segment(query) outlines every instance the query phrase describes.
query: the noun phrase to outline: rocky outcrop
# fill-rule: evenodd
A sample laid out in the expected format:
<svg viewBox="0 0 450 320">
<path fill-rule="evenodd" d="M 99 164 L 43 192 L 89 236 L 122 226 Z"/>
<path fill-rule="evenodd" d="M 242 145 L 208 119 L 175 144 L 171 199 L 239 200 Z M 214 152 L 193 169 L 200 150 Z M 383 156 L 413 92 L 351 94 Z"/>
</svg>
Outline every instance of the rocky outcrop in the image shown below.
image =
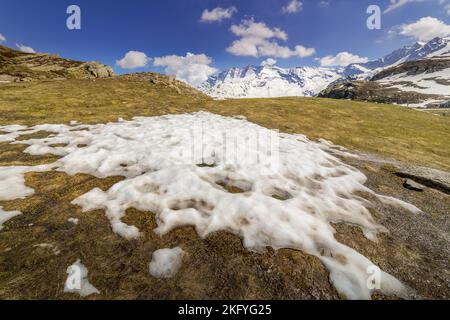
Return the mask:
<svg viewBox="0 0 450 320">
<path fill-rule="evenodd" d="M 36 53 L 24 53 L 4 46 L 0 46 L 0 82 L 16 82 L 46 80 L 81 79 L 110 78 L 114 76 L 113 68 L 97 62 L 83 62 L 62 58 L 56 55 Z"/>
<path fill-rule="evenodd" d="M 439 96 L 423 94 L 411 91 L 402 91 L 396 88 L 389 87 L 373 81 L 347 81 L 333 84 L 319 94 L 319 97 L 337 99 L 345 99 L 383 103 L 411 104 L 420 102 L 427 99 L 437 98 Z"/>
<path fill-rule="evenodd" d="M 81 71 L 81 77 L 85 77 L 90 78 L 107 78 L 112 77 L 114 76 L 114 72 L 112 68 L 110 67 L 97 62 L 88 62 L 81 64 L 77 69 Z M 75 73 L 74 70 L 69 69 L 68 71 L 71 73 Z"/>
<path fill-rule="evenodd" d="M 396 175 L 400 177 L 412 180 L 422 185 L 439 190 L 447 194 L 450 194 L 450 173 L 434 169 L 429 168 L 412 166 L 408 166 L 400 169 L 395 172 Z"/>
</svg>

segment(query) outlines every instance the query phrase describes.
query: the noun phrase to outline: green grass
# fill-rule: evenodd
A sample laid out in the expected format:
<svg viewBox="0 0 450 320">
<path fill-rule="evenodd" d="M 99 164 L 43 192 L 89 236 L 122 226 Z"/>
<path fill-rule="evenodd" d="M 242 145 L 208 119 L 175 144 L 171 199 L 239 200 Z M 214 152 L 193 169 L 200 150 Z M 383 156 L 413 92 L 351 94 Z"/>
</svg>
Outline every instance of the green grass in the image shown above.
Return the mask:
<svg viewBox="0 0 450 320">
<path fill-rule="evenodd" d="M 72 120 L 88 123 L 114 121 L 121 117 L 127 119 L 137 116 L 149 116 L 205 110 L 225 115 L 243 115 L 253 122 L 288 133 L 302 133 L 313 139 L 323 138 L 350 149 L 379 154 L 405 161 L 446 170 L 450 170 L 450 118 L 396 106 L 341 100 L 305 98 L 252 99 L 215 101 L 201 94 L 179 94 L 172 88 L 162 85 L 154 85 L 144 81 L 117 79 L 97 80 L 74 80 L 4 85 L 0 85 L 0 124 L 17 124 L 66 123 Z"/>
</svg>

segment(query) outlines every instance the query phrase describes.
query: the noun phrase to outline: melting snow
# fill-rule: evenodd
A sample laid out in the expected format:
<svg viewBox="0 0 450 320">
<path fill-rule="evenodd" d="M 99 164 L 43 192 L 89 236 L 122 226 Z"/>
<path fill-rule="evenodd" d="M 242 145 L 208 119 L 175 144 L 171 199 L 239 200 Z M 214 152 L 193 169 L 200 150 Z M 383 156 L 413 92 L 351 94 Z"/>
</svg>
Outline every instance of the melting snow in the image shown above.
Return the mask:
<svg viewBox="0 0 450 320">
<path fill-rule="evenodd" d="M 151 261 L 149 264 L 149 271 L 152 276 L 158 278 L 170 278 L 176 275 L 182 264 L 182 260 L 185 254 L 185 252 L 181 248 L 177 247 L 172 249 L 161 249 L 153 252 Z"/>
<path fill-rule="evenodd" d="M 330 280 L 339 291 L 351 299 L 369 299 L 373 291 L 367 287 L 368 270 L 374 264 L 354 250 L 338 242 L 334 237 L 335 231 L 330 223 L 342 222 L 359 226 L 367 238 L 375 241 L 377 233 L 387 231 L 384 227 L 376 223 L 367 208 L 372 204 L 356 194 L 360 192 L 374 193 L 364 185 L 366 178 L 361 172 L 345 164 L 333 155 L 344 151 L 324 141 L 314 142 L 301 135 L 279 134 L 279 140 L 276 133 L 240 118 L 232 118 L 201 112 L 199 113 L 145 118 L 137 117 L 130 121 L 93 125 L 40 125 L 20 132 L 43 130 L 56 133 L 50 137 L 17 142 L 30 145 L 25 151 L 33 155 L 53 154 L 63 156 L 57 162 L 45 166 L 0 168 L 0 175 L 4 173 L 13 180 L 0 180 L 0 199 L 27 196 L 33 192 L 23 184 L 23 174 L 30 171 L 55 169 L 69 174 L 86 173 L 102 178 L 119 175 L 127 178 L 105 191 L 96 188 L 72 201 L 86 212 L 97 209 L 104 209 L 114 232 L 128 239 L 139 237 L 139 231 L 136 227 L 125 224 L 122 220 L 128 208 L 155 213 L 158 226 L 154 232 L 163 235 L 180 226 L 194 226 L 201 238 L 220 230 L 225 230 L 241 237 L 246 248 L 257 251 L 268 247 L 297 249 L 318 257 L 330 270 Z M 404 296 L 406 289 L 398 280 L 383 271 L 380 291 L 384 293 Z M 159 260 L 170 260 L 171 254 L 163 250 L 160 257 L 155 251 L 155 270 L 161 270 Z M 380 197 L 382 201 L 405 206 L 414 211 L 420 210 L 401 201 Z M 16 190 L 8 190 L 16 184 Z M 56 144 L 65 146 L 51 147 Z M 3 126 L 0 131 L 7 131 Z"/>
<path fill-rule="evenodd" d="M 68 222 L 74 223 L 72 224 L 77 225 L 79 223 L 79 219 L 77 218 L 70 218 L 69 217 Z"/>
<path fill-rule="evenodd" d="M 0 229 L 1 231 L 4 227 L 3 226 L 4 223 L 13 218 L 19 215 L 21 215 L 21 212 L 17 211 L 5 211 L 4 212 L 3 207 L 0 206 Z"/>
<path fill-rule="evenodd" d="M 74 264 L 68 267 L 67 271 L 68 277 L 65 283 L 64 292 L 69 293 L 78 293 L 82 297 L 86 297 L 93 294 L 101 294 L 93 285 L 89 283 L 88 276 L 88 272 L 87 268 L 83 265 L 79 259 L 74 263 Z"/>
</svg>

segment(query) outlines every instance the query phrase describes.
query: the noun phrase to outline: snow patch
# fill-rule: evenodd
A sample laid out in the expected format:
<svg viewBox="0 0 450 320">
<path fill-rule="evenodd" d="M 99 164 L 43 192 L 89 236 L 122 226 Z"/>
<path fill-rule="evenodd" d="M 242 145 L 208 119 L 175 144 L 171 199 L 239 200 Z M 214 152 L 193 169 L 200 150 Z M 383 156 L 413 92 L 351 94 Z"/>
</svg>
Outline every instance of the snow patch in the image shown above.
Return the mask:
<svg viewBox="0 0 450 320">
<path fill-rule="evenodd" d="M 88 272 L 87 268 L 83 265 L 79 259 L 75 263 L 68 267 L 67 271 L 68 277 L 65 283 L 64 292 L 67 293 L 77 293 L 82 297 L 86 297 L 93 294 L 100 294 L 99 290 L 98 290 L 89 282 L 88 277 Z"/>
<path fill-rule="evenodd" d="M 29 196 L 34 194 L 34 190 L 26 186 L 25 185 L 25 179 L 24 174 L 31 172 L 41 172 L 48 171 L 51 167 L 48 165 L 41 165 L 39 166 L 30 167 L 24 166 L 20 166 L 0 167 L 0 201 L 8 201 L 18 199 L 23 199 Z"/>
<path fill-rule="evenodd" d="M 9 220 L 13 218 L 22 214 L 20 211 L 5 211 L 4 212 L 3 207 L 0 206 L 0 229 L 1 231 L 4 227 L 3 224 Z"/>
<path fill-rule="evenodd" d="M 70 218 L 69 217 L 68 222 L 74 223 L 72 224 L 77 225 L 79 223 L 79 219 L 77 218 Z"/>
<path fill-rule="evenodd" d="M 157 227 L 154 232 L 163 235 L 181 226 L 193 226 L 201 238 L 222 230 L 230 232 L 242 238 L 245 249 L 261 251 L 267 247 L 297 249 L 317 257 L 330 269 L 330 280 L 339 291 L 351 299 L 370 299 L 373 290 L 367 287 L 367 269 L 374 264 L 354 250 L 338 242 L 334 237 L 335 231 L 331 224 L 341 222 L 359 226 L 367 238 L 375 241 L 378 233 L 387 231 L 384 227 L 376 223 L 367 208 L 372 204 L 359 196 L 360 192 L 374 193 L 364 185 L 366 178 L 360 171 L 343 163 L 335 154 L 349 154 L 344 150 L 326 141 L 312 142 L 303 135 L 279 134 L 276 144 L 277 152 L 270 148 L 273 131 L 236 117 L 225 117 L 204 112 L 154 117 L 137 117 L 132 120 L 106 124 L 70 126 L 62 125 L 42 125 L 29 129 L 55 132 L 51 137 L 15 142 L 29 145 L 25 152 L 36 155 L 53 154 L 63 157 L 54 163 L 41 167 L 0 168 L 0 173 L 8 169 L 21 187 L 10 195 L 5 187 L 3 191 L 7 198 L 30 195 L 33 191 L 23 185 L 23 174 L 30 171 L 55 169 L 73 175 L 81 172 L 102 178 L 121 175 L 126 178 L 106 191 L 96 188 L 74 200 L 73 204 L 81 206 L 84 212 L 103 208 L 111 224 L 113 231 L 128 239 L 139 237 L 140 231 L 136 227 L 125 224 L 122 220 L 128 208 L 156 214 Z M 381 289 L 386 294 L 406 295 L 406 289 L 399 281 L 383 271 Z M 196 128 L 200 128 L 200 139 L 193 144 L 192 135 Z M 240 144 L 226 137 L 230 131 L 240 137 Z M 164 262 L 172 255 L 163 252 Z M 252 139 L 256 136 L 268 139 Z M 0 179 L 0 190 L 4 184 Z M 55 143 L 64 147 L 54 147 Z"/>
<path fill-rule="evenodd" d="M 182 260 L 185 254 L 185 252 L 181 248 L 177 247 L 172 249 L 161 249 L 153 252 L 151 261 L 149 264 L 149 271 L 152 276 L 158 278 L 170 278 L 176 275 L 182 264 Z"/>
</svg>

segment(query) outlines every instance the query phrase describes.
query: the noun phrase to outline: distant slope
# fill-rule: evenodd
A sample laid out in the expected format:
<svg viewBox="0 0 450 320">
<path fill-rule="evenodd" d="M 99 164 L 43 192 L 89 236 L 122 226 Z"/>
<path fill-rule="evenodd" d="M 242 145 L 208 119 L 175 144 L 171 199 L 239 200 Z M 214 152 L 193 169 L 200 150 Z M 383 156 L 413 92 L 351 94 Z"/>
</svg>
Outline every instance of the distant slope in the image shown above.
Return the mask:
<svg viewBox="0 0 450 320">
<path fill-rule="evenodd" d="M 381 58 L 361 64 L 352 64 L 345 68 L 344 73 L 345 77 L 351 80 L 365 80 L 386 69 L 394 67 L 405 62 L 425 59 L 429 58 L 450 56 L 450 38 L 441 38 L 437 37 L 426 43 L 416 42 L 415 44 L 403 47 Z"/>
<path fill-rule="evenodd" d="M 439 106 L 450 99 L 450 58 L 434 57 L 432 58 L 405 62 L 390 68 L 385 69 L 378 73 L 369 80 L 360 80 L 346 81 L 333 84 L 318 95 L 321 97 L 340 99 L 349 99 L 385 103 L 396 103 L 416 107 Z"/>
<path fill-rule="evenodd" d="M 37 53 L 24 53 L 4 46 L 0 46 L 0 82 L 8 82 L 31 81 L 51 79 L 78 79 L 107 78 L 115 75 L 111 67 L 95 62 L 81 62 L 68 59 L 64 59 L 56 55 Z"/>
<path fill-rule="evenodd" d="M 384 70 L 373 77 L 372 80 L 387 85 L 391 87 L 395 87 L 403 91 L 413 91 L 424 94 L 435 94 L 450 97 L 450 59 L 443 59 L 431 58 L 433 59 L 428 59 L 406 62 L 398 66 Z"/>
</svg>

